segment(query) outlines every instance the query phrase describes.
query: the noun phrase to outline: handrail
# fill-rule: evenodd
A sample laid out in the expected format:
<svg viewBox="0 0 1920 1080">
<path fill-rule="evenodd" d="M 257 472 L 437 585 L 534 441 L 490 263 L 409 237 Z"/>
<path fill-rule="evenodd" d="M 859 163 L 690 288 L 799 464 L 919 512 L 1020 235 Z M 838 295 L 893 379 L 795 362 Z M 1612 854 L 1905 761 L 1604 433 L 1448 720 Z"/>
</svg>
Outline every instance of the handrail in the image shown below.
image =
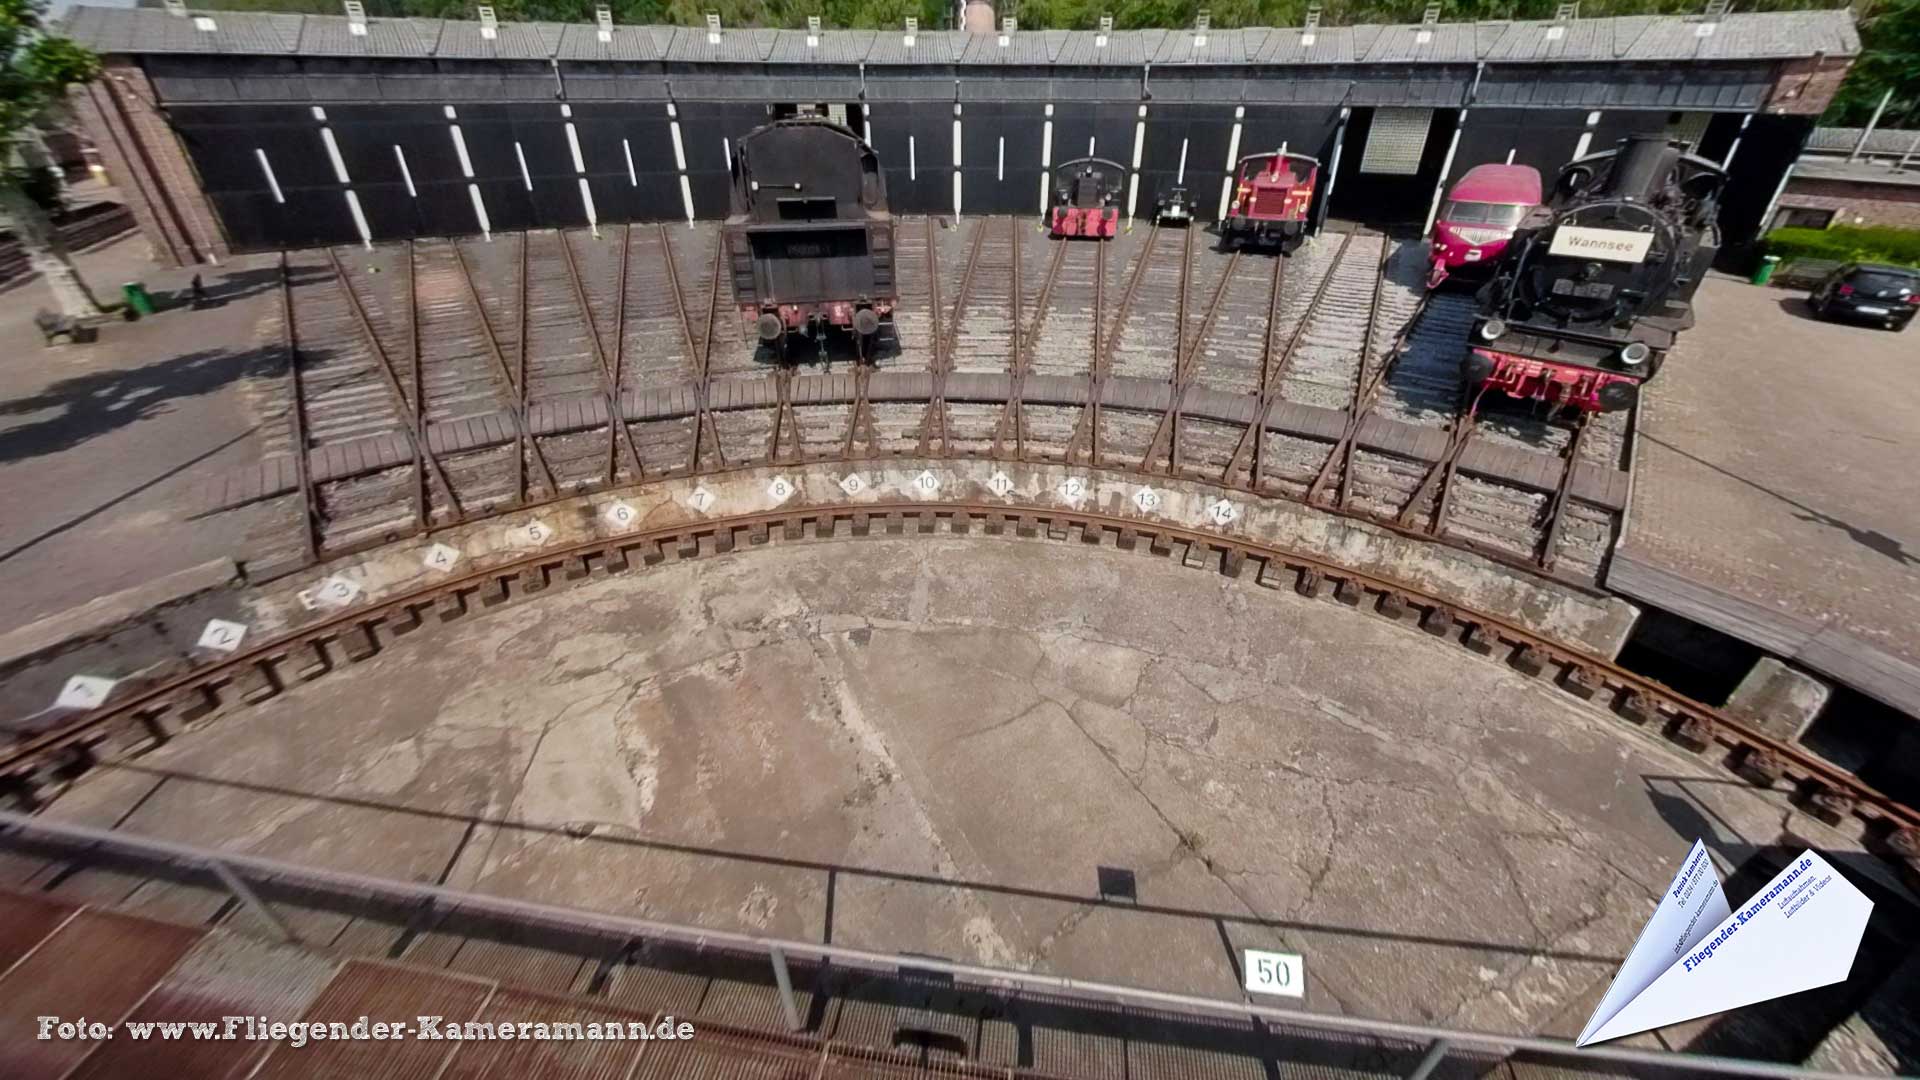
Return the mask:
<svg viewBox="0 0 1920 1080">
<path fill-rule="evenodd" d="M 238 877 L 242 873 L 320 888 L 366 894 L 414 904 L 430 902 L 484 916 L 563 929 L 599 931 L 627 938 L 652 938 L 699 948 L 724 947 L 765 955 L 771 963 L 790 1025 L 799 1026 L 785 958 L 795 956 L 897 974 L 901 969 L 942 974 L 999 988 L 1041 992 L 1099 1002 L 1239 1020 L 1250 1017 L 1300 1028 L 1397 1040 L 1426 1046 L 1428 1070 L 1449 1052 L 1460 1049 L 1540 1053 L 1579 1062 L 1645 1066 L 1779 1080 L 1866 1080 L 1861 1074 L 1816 1070 L 1788 1064 L 1668 1051 L 1613 1047 L 1580 1048 L 1562 1039 L 1466 1030 L 1293 1009 L 923 957 L 890 954 L 815 942 L 760 936 L 479 893 L 436 885 L 313 867 L 275 859 L 0 811 L 0 829 L 67 843 L 101 847 L 209 870 L 287 939 L 296 940 L 285 924 Z"/>
</svg>

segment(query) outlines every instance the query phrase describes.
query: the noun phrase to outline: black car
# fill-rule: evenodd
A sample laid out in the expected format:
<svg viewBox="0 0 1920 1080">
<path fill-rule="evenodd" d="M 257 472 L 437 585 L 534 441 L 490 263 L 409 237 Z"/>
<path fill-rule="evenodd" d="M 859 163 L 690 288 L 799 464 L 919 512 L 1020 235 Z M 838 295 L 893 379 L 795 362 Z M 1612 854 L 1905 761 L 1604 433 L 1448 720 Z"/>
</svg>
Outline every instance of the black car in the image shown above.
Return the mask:
<svg viewBox="0 0 1920 1080">
<path fill-rule="evenodd" d="M 1916 312 L 1920 312 L 1920 269 L 1877 264 L 1849 263 L 1833 271 L 1810 293 L 1809 302 L 1815 313 L 1823 319 L 1847 319 L 1878 322 L 1889 329 L 1900 330 L 1913 321 Z"/>
</svg>

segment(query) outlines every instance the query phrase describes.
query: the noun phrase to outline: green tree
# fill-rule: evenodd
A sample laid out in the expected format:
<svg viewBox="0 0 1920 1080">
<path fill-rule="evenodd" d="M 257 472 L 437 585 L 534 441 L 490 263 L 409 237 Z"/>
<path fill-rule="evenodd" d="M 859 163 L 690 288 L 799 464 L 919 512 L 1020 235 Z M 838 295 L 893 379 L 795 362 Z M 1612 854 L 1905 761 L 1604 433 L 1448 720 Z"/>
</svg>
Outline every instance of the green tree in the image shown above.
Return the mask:
<svg viewBox="0 0 1920 1080">
<path fill-rule="evenodd" d="M 1920 128 L 1920 0 L 1890 0 L 1862 24 L 1863 50 L 1828 114 L 1829 122 L 1859 126 L 1864 125 L 1889 89 L 1894 94 L 1880 123 L 1889 128 Z"/>
<path fill-rule="evenodd" d="M 72 264 L 45 208 L 29 194 L 37 179 L 22 152 L 35 136 L 35 126 L 47 108 L 63 97 L 69 84 L 87 82 L 98 72 L 98 61 L 89 51 L 44 30 L 45 0 L 0 0 L 0 50 L 4 50 L 4 67 L 0 69 L 0 170 L 0 204 L 35 269 L 45 277 L 63 314 L 74 316 L 93 314 L 102 309 Z"/>
</svg>

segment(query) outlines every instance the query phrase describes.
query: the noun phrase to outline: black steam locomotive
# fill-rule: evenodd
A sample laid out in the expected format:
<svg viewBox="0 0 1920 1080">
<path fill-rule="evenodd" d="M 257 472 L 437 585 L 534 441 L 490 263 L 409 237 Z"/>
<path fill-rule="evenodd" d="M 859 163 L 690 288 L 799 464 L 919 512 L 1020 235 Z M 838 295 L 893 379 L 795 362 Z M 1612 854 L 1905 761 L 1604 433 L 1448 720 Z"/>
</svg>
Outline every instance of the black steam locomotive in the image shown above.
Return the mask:
<svg viewBox="0 0 1920 1080">
<path fill-rule="evenodd" d="M 754 322 L 760 340 L 783 354 L 796 335 L 813 340 L 824 355 L 828 336 L 836 331 L 856 334 L 864 356 L 883 325 L 890 322 L 895 297 L 893 222 L 887 207 L 884 180 L 874 151 L 851 129 L 819 116 L 779 119 L 741 137 L 733 153 L 731 211 L 723 230 L 732 272 L 734 294 L 743 318 Z"/>
<path fill-rule="evenodd" d="M 1692 296 L 1718 250 L 1716 219 L 1726 174 L 1720 167 L 1657 135 L 1624 139 L 1615 149 L 1579 158 L 1562 167 L 1547 202 L 1524 218 L 1491 280 L 1478 294 L 1480 308 L 1463 368 L 1469 384 L 1523 398 L 1594 411 L 1630 409 L 1681 331 L 1693 326 Z"/>
</svg>

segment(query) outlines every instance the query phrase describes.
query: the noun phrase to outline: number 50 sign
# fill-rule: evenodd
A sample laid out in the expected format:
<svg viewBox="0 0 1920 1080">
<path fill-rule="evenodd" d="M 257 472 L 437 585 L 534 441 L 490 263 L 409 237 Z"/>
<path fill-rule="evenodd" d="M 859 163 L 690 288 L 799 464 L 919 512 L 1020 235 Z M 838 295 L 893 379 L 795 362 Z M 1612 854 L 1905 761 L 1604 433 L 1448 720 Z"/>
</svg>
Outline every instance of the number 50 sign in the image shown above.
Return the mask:
<svg viewBox="0 0 1920 1080">
<path fill-rule="evenodd" d="M 1304 998 L 1305 987 L 1303 959 L 1299 954 L 1266 952 L 1249 949 L 1244 951 L 1243 966 L 1245 977 L 1245 989 L 1249 992 Z"/>
</svg>

